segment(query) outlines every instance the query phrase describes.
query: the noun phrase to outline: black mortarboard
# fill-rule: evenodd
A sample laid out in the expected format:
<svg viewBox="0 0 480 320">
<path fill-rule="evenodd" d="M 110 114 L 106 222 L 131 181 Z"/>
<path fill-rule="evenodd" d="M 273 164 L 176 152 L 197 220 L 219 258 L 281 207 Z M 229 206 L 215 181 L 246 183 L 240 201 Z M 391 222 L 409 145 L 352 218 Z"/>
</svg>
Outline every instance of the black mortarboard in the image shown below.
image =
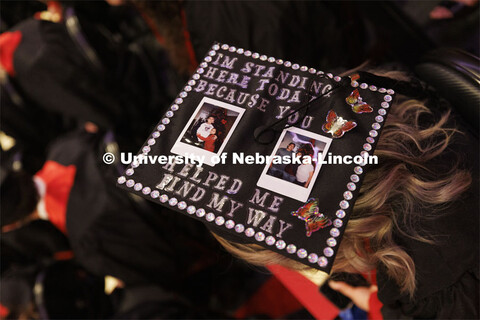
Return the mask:
<svg viewBox="0 0 480 320">
<path fill-rule="evenodd" d="M 378 86 L 384 78 L 371 75 L 376 85 L 363 82 L 368 74 L 343 78 L 297 64 L 226 45 L 215 44 L 164 116 L 124 175 L 118 178 L 119 185 L 153 201 L 204 222 L 209 229 L 230 240 L 242 243 L 255 243 L 312 267 L 329 273 L 368 165 L 364 161 L 376 161 L 371 158 L 393 98 L 394 90 Z M 202 167 L 191 163 L 192 156 L 202 160 Z M 395 83 L 387 79 L 385 83 Z"/>
</svg>

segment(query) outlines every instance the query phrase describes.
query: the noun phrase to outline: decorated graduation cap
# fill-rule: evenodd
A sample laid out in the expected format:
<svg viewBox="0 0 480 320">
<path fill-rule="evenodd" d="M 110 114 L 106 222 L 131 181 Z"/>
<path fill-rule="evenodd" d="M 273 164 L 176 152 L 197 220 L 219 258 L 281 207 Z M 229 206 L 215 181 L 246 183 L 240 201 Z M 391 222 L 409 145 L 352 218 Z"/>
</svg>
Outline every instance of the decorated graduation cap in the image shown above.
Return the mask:
<svg viewBox="0 0 480 320">
<path fill-rule="evenodd" d="M 394 90 L 377 83 L 394 83 L 366 73 L 350 77 L 340 77 L 290 62 L 224 44 L 214 44 L 196 71 L 160 121 L 123 176 L 118 177 L 118 184 L 128 190 L 171 209 L 201 221 L 212 231 L 229 240 L 241 243 L 254 243 L 315 268 L 329 273 L 369 163 L 376 161 L 372 156 L 394 95 Z M 371 78 L 375 83 L 363 82 Z"/>
</svg>

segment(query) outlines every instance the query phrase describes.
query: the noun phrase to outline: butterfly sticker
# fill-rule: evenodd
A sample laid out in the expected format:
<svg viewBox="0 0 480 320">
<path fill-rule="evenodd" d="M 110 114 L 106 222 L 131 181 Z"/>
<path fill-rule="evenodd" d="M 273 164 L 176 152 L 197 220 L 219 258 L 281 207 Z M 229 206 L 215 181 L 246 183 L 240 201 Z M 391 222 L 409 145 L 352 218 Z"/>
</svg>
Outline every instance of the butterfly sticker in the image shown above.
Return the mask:
<svg viewBox="0 0 480 320">
<path fill-rule="evenodd" d="M 359 93 L 358 89 L 356 89 L 345 99 L 346 103 L 350 105 L 355 113 L 360 113 L 358 114 L 365 113 L 369 113 L 373 112 L 373 108 L 365 102 L 362 101 L 362 98 Z"/>
<path fill-rule="evenodd" d="M 356 127 L 357 123 L 353 121 L 349 121 L 340 117 L 338 117 L 334 110 L 330 110 L 327 115 L 326 119 L 326 123 L 322 126 L 322 130 L 327 133 L 331 133 L 333 138 L 341 138 L 344 134 L 344 133 L 349 131 Z"/>
<path fill-rule="evenodd" d="M 326 217 L 321 213 L 319 211 L 318 203 L 318 199 L 312 198 L 296 211 L 291 212 L 292 215 L 305 222 L 306 233 L 307 237 L 310 237 L 312 233 L 317 231 L 322 228 L 329 226 L 332 224 L 331 220 Z"/>
</svg>

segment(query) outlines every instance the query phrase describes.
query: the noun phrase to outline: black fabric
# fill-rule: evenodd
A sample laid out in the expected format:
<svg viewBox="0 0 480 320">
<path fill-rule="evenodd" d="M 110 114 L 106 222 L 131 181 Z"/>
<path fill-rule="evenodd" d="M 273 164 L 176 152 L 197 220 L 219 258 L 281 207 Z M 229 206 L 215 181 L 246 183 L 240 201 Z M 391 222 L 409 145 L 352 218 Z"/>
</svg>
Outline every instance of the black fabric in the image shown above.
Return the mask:
<svg viewBox="0 0 480 320">
<path fill-rule="evenodd" d="M 479 159 L 478 140 L 467 134 L 456 134 L 449 150 L 442 155 L 436 164 L 432 164 L 432 169 L 443 170 L 459 161 L 462 167 L 472 173 L 472 184 L 469 190 L 457 201 L 447 206 L 424 211 L 425 215 L 434 216 L 425 220 L 417 226 L 433 238 L 435 244 L 429 244 L 411 239 L 396 232 L 395 241 L 407 251 L 415 263 L 417 286 L 413 300 L 409 298 L 404 294 L 400 293 L 398 285 L 387 275 L 384 268 L 380 268 L 377 273 L 377 280 L 379 288 L 378 296 L 384 305 L 382 312 L 386 318 L 395 318 L 401 315 L 417 318 L 456 319 L 476 319 L 480 316 L 479 297 L 480 288 L 479 273 L 479 254 L 478 245 L 480 240 L 479 227 L 480 220 L 478 206 L 479 184 Z"/>
<path fill-rule="evenodd" d="M 185 1 L 184 6 L 188 29 L 191 35 L 191 39 L 198 62 L 202 59 L 204 54 L 214 41 L 226 43 L 286 60 L 290 60 L 313 67 L 319 67 L 329 70 L 342 66 L 346 68 L 352 68 L 360 64 L 367 59 L 367 52 L 371 44 L 367 39 L 367 28 L 360 16 L 355 2 L 307 1 L 263 1 L 259 2 L 239 1 Z M 335 37 L 330 36 L 335 33 Z"/>
</svg>

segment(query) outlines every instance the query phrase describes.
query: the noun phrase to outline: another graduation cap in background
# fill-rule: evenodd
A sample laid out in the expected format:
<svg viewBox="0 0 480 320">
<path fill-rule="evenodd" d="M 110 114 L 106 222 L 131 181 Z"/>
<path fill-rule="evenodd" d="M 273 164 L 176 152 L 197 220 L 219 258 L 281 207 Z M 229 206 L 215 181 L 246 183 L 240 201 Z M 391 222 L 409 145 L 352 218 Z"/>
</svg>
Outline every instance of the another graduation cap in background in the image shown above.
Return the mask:
<svg viewBox="0 0 480 320">
<path fill-rule="evenodd" d="M 231 241 L 257 244 L 314 268 L 329 272 L 360 188 L 364 174 L 373 153 L 393 98 L 394 90 L 360 82 L 365 78 L 333 76 L 314 69 L 224 44 L 214 44 L 199 67 L 175 100 L 124 175 L 118 178 L 118 184 L 126 189 L 205 223 L 210 230 Z M 193 159 L 200 161 L 202 165 L 197 166 Z"/>
</svg>

